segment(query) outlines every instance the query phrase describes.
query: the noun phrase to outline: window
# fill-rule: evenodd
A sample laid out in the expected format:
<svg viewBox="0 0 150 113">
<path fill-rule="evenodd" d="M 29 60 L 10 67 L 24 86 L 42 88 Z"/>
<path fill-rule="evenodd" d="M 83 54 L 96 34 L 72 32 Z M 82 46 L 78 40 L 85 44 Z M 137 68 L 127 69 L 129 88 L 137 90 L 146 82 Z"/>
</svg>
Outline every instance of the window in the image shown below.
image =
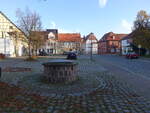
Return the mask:
<svg viewBox="0 0 150 113">
<path fill-rule="evenodd" d="M 64 45 L 67 46 L 68 46 L 68 42 L 65 42 Z"/>
<path fill-rule="evenodd" d="M 56 43 L 54 43 L 54 47 L 56 47 Z"/>
<path fill-rule="evenodd" d="M 55 39 L 55 35 L 51 32 L 48 34 L 48 38 Z"/>
<path fill-rule="evenodd" d="M 53 46 L 53 43 L 51 43 L 51 46 Z"/>
<path fill-rule="evenodd" d="M 9 29 L 13 29 L 13 26 L 9 26 Z"/>
<path fill-rule="evenodd" d="M 50 42 L 49 41 L 48 46 L 50 46 Z"/>
<path fill-rule="evenodd" d="M 50 49 L 47 49 L 47 53 L 50 53 Z"/>
<path fill-rule="evenodd" d="M 115 38 L 115 36 L 113 36 L 113 41 Z"/>
</svg>

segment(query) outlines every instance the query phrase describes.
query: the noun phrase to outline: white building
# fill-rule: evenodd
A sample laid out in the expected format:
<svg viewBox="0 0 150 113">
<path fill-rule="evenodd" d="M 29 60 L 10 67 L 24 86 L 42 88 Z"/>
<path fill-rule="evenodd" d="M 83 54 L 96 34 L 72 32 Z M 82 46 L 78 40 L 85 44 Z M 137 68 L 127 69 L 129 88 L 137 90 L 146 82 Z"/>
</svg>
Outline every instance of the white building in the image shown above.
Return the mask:
<svg viewBox="0 0 150 113">
<path fill-rule="evenodd" d="M 121 53 L 122 55 L 126 55 L 128 52 L 133 51 L 132 47 L 131 46 L 132 41 L 133 41 L 131 37 L 130 38 L 131 34 L 128 35 L 121 40 Z"/>
<path fill-rule="evenodd" d="M 38 48 L 38 54 L 43 53 L 47 54 L 48 55 L 58 54 L 62 54 L 66 52 L 73 51 L 79 53 L 80 53 L 81 45 L 81 37 L 80 33 L 58 33 L 58 30 L 56 29 L 48 29 L 44 31 L 34 31 L 38 34 L 44 37 L 41 38 L 44 38 L 44 43 L 39 47 Z"/>
<path fill-rule="evenodd" d="M 58 44 L 57 46 L 58 42 L 57 44 L 58 40 L 57 42 L 58 38 L 58 30 L 56 29 L 48 29 L 44 31 L 36 31 L 38 34 L 43 36 L 45 43 L 40 47 L 38 49 L 37 53 L 40 54 L 38 53 L 43 52 L 49 55 L 56 54 L 58 53 Z"/>
<path fill-rule="evenodd" d="M 90 34 L 83 38 L 82 43 L 82 50 L 83 54 L 92 54 L 90 53 L 94 54 L 98 54 L 98 41 L 93 33 L 90 33 Z"/>
<path fill-rule="evenodd" d="M 26 43 L 22 41 L 22 37 L 23 38 L 25 37 L 22 31 L 10 20 L 0 11 L 0 53 L 2 53 L 6 55 L 7 56 L 13 57 L 17 56 L 21 56 L 25 54 L 26 53 L 26 49 L 27 45 Z"/>
</svg>

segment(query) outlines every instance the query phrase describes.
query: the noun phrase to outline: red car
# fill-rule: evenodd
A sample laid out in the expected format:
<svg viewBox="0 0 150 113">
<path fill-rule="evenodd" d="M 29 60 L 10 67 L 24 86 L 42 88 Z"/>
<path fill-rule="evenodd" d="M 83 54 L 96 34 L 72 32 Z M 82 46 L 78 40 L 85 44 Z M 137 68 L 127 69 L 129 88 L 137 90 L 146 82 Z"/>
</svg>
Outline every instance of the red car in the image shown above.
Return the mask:
<svg viewBox="0 0 150 113">
<path fill-rule="evenodd" d="M 139 58 L 139 55 L 138 54 L 134 52 L 129 52 L 131 53 L 127 53 L 126 58 L 131 59 L 135 59 Z"/>
</svg>

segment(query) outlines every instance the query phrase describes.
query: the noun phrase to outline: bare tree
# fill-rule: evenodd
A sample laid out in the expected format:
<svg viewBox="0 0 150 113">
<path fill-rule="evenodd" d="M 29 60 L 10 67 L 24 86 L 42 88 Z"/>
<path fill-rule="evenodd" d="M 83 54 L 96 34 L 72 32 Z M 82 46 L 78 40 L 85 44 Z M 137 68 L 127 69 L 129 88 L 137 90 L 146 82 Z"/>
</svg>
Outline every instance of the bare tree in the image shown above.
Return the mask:
<svg viewBox="0 0 150 113">
<path fill-rule="evenodd" d="M 19 32 L 15 31 L 11 31 L 13 32 L 9 32 L 9 34 L 12 38 L 14 45 L 15 55 L 17 58 L 18 54 L 18 42 Z"/>
<path fill-rule="evenodd" d="M 19 47 L 18 43 L 21 41 L 24 41 L 24 37 L 25 37 L 23 32 L 20 32 L 20 31 L 16 29 L 10 28 L 10 30 L 11 31 L 7 32 L 11 37 L 12 39 L 11 40 L 13 41 L 14 47 L 14 52 L 16 57 L 20 55 L 19 54 L 18 51 Z"/>
<path fill-rule="evenodd" d="M 33 54 L 37 56 L 37 52 L 38 48 L 39 48 L 44 45 L 46 41 L 45 36 L 42 32 L 34 31 L 31 33 L 31 42 L 33 49 L 34 53 Z"/>
<path fill-rule="evenodd" d="M 31 49 L 33 48 L 32 43 L 33 42 L 32 37 L 32 32 L 35 31 L 40 31 L 42 27 L 41 28 L 42 23 L 41 25 L 41 20 L 39 14 L 38 14 L 35 12 L 33 12 L 28 9 L 24 10 L 26 11 L 21 11 L 19 8 L 16 12 L 16 15 L 18 19 L 18 23 L 21 30 L 25 33 L 26 37 L 26 38 L 25 42 L 26 41 L 28 45 L 28 56 L 31 57 Z"/>
</svg>

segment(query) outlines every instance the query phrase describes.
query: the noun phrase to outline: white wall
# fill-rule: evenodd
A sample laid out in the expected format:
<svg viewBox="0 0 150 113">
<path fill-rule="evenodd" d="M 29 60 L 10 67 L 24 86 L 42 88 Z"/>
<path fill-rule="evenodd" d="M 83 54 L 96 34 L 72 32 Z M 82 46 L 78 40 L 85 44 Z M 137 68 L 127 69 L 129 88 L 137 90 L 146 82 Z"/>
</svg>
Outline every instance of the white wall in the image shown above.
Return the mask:
<svg viewBox="0 0 150 113">
<path fill-rule="evenodd" d="M 122 40 L 121 43 L 122 51 L 122 55 L 126 55 L 128 52 L 128 51 L 132 49 L 130 46 L 129 48 L 130 44 L 127 40 Z"/>
<path fill-rule="evenodd" d="M 85 54 L 90 54 L 91 52 L 91 43 L 93 43 L 92 46 L 92 53 L 94 54 L 98 54 L 98 45 L 97 40 L 94 40 L 90 41 L 92 40 L 87 40 L 85 43 Z"/>
<path fill-rule="evenodd" d="M 0 38 L 0 53 L 2 53 L 6 55 L 7 56 L 14 56 L 12 54 L 14 51 L 14 47 L 12 41 L 8 38 Z"/>
</svg>

